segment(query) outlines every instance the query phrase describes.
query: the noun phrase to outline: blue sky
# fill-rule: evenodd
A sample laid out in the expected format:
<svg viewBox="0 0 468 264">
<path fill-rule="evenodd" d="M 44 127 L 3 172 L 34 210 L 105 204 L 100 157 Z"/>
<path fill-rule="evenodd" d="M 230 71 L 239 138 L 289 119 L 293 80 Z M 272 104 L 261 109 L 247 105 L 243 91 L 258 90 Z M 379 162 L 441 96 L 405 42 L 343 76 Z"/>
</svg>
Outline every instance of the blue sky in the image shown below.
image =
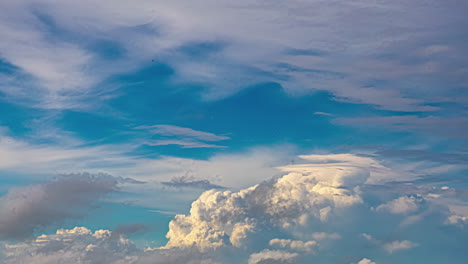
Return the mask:
<svg viewBox="0 0 468 264">
<path fill-rule="evenodd" d="M 0 3 L 0 220 L 0 263 L 252 263 L 465 263 L 467 258 L 468 195 L 467 190 L 468 71 L 466 2 L 462 1 L 303 1 L 123 1 L 7 1 Z"/>
</svg>

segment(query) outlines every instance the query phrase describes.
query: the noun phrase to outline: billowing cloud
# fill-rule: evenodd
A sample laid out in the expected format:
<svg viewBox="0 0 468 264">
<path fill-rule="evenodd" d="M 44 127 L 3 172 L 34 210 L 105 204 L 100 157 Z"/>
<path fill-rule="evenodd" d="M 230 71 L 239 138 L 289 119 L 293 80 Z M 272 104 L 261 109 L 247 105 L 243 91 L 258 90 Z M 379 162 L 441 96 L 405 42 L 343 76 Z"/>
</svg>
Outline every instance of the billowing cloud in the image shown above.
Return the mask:
<svg viewBox="0 0 468 264">
<path fill-rule="evenodd" d="M 136 263 L 138 250 L 132 242 L 120 235 L 114 235 L 111 231 L 105 230 L 98 230 L 94 232 L 84 227 L 76 227 L 72 229 L 58 229 L 55 234 L 38 236 L 35 240 L 25 243 L 12 245 L 6 244 L 5 249 L 6 258 L 3 263 L 32 263 L 36 264 L 57 263 L 113 263 L 115 264 Z"/>
<path fill-rule="evenodd" d="M 253 234 L 269 226 L 286 230 L 293 230 L 298 227 L 305 226 L 311 221 L 324 222 L 342 209 L 362 203 L 357 186 L 364 183 L 367 179 L 368 175 L 363 176 L 359 175 L 356 179 L 347 181 L 347 177 L 356 177 L 355 174 L 342 175 L 344 174 L 331 175 L 327 178 L 320 178 L 312 173 L 308 174 L 290 173 L 280 178 L 264 182 L 238 192 L 210 190 L 204 193 L 193 203 L 189 216 L 177 215 L 170 224 L 170 229 L 167 235 L 169 239 L 167 247 L 179 247 L 196 245 L 202 250 L 229 245 L 240 247 L 244 246 L 246 240 Z"/>
<path fill-rule="evenodd" d="M 378 211 L 386 211 L 395 214 L 403 214 L 412 212 L 417 211 L 419 207 L 418 205 L 418 201 L 416 197 L 401 197 L 387 203 L 380 205 L 375 209 Z"/>
</svg>

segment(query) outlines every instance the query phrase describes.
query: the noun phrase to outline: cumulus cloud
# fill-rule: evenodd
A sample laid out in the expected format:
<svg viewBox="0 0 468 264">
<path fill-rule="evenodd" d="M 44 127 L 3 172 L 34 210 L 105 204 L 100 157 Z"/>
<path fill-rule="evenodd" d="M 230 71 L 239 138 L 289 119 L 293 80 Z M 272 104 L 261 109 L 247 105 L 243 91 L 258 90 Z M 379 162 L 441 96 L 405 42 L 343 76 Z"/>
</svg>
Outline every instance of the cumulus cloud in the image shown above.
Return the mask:
<svg viewBox="0 0 468 264">
<path fill-rule="evenodd" d="M 364 258 L 357 263 L 358 264 L 376 264 L 376 263 L 371 261 L 370 259 Z"/>
<path fill-rule="evenodd" d="M 468 224 L 468 216 L 464 216 L 453 214 L 455 215 L 450 215 L 447 219 L 446 223 L 454 225 L 464 225 Z"/>
<path fill-rule="evenodd" d="M 406 250 L 419 246 L 419 244 L 408 240 L 402 240 L 400 241 L 398 240 L 387 242 L 380 240 L 376 239 L 372 236 L 364 233 L 365 234 L 361 234 L 364 238 L 373 243 L 383 248 L 387 253 L 391 254 L 398 251 Z"/>
<path fill-rule="evenodd" d="M 366 181 L 367 177 L 354 174 L 345 175 L 341 174 L 331 175 L 327 178 L 321 178 L 319 174 L 309 173 L 300 174 L 295 172 L 287 174 L 280 178 L 264 182 L 238 192 L 213 190 L 203 193 L 192 205 L 189 215 L 178 215 L 170 222 L 170 229 L 167 235 L 169 239 L 167 247 L 179 247 L 196 245 L 202 250 L 229 245 L 242 248 L 246 239 L 257 231 L 269 226 L 287 230 L 307 225 L 309 221 L 315 221 L 324 222 L 342 209 L 362 203 L 358 186 Z M 347 181 L 346 177 L 356 177 L 359 179 Z"/>
<path fill-rule="evenodd" d="M 125 237 L 122 231 L 97 230 L 93 232 L 89 229 L 85 227 L 76 227 L 72 229 L 58 229 L 55 234 L 45 235 L 41 235 L 31 241 L 15 244 L 11 244 L 5 243 L 1 252 L 5 257 L 0 261 L 5 264 L 22 263 L 45 264 L 59 264 L 63 263 L 78 264 L 98 264 L 102 263 L 117 264 L 178 264 L 182 263 L 193 264 L 224 264 L 211 254 L 204 254 L 192 249 L 148 249 L 144 250 L 137 248 L 133 242 Z"/>
<path fill-rule="evenodd" d="M 55 234 L 38 236 L 35 240 L 25 243 L 11 245 L 5 244 L 5 253 L 6 257 L 2 263 L 25 263 L 44 264 L 49 263 L 53 264 L 64 263 L 112 263 L 116 264 L 135 263 L 137 259 L 138 250 L 132 242 L 120 235 L 114 235 L 110 230 L 98 230 L 94 232 L 84 227 L 76 227 L 72 229 L 58 229 Z"/>
<path fill-rule="evenodd" d="M 414 212 L 418 210 L 419 208 L 418 204 L 420 201 L 415 197 L 400 197 L 396 199 L 384 204 L 380 205 L 375 209 L 378 211 L 384 211 L 389 212 L 393 214 L 404 214 Z"/>
<path fill-rule="evenodd" d="M 260 252 L 252 254 L 249 258 L 248 263 L 249 264 L 284 264 L 295 263 L 295 258 L 299 255 L 296 253 L 291 253 L 286 251 L 272 250 L 264 250 Z"/>
<path fill-rule="evenodd" d="M 387 243 L 383 244 L 383 248 L 389 253 L 391 254 L 397 251 L 405 250 L 413 248 L 419 246 L 419 244 L 406 240 L 402 240 L 404 241 L 394 241 Z"/>
<path fill-rule="evenodd" d="M 59 177 L 53 181 L 15 188 L 11 188 L 6 194 L 0 197 L 0 236 L 7 238 L 19 238 L 31 236 L 36 228 L 47 226 L 52 224 L 59 223 L 68 218 L 79 218 L 87 214 L 87 211 L 92 208 L 92 204 L 108 193 L 116 191 L 118 183 L 128 181 L 105 174 L 94 174 L 84 173 L 82 174 L 72 174 Z"/>
<path fill-rule="evenodd" d="M 312 235 L 312 236 L 314 239 L 319 241 L 324 240 L 336 240 L 341 238 L 341 236 L 339 234 L 335 233 L 318 232 L 314 232 Z"/>
<path fill-rule="evenodd" d="M 275 247 L 285 248 L 289 249 L 293 251 L 299 251 L 310 252 L 317 246 L 317 242 L 315 241 L 305 241 L 286 239 L 280 239 L 276 238 L 271 240 L 270 239 L 269 245 Z"/>
</svg>

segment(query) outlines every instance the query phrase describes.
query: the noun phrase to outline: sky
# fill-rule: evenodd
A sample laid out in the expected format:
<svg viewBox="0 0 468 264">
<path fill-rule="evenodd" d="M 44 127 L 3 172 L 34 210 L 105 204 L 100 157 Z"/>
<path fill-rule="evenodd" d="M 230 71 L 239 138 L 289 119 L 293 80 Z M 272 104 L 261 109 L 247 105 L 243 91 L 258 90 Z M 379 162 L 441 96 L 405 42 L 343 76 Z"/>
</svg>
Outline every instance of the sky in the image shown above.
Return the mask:
<svg viewBox="0 0 468 264">
<path fill-rule="evenodd" d="M 468 58 L 465 47 L 468 40 L 467 0 L 419 0 L 409 1 L 239 0 L 161 1 L 157 0 L 113 1 L 2 0 L 0 6 L 0 263 L 165 264 L 411 264 L 465 264 L 468 258 Z"/>
</svg>

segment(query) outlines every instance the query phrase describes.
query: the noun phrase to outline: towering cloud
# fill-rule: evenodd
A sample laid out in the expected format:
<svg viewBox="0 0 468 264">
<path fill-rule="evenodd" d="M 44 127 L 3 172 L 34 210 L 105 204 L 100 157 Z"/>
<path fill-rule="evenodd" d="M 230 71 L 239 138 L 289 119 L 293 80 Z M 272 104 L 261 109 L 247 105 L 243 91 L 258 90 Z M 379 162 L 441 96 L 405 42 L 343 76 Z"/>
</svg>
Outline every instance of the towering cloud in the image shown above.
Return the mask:
<svg viewBox="0 0 468 264">
<path fill-rule="evenodd" d="M 238 247 L 245 246 L 246 241 L 252 236 L 267 229 L 276 229 L 280 232 L 294 232 L 308 225 L 312 222 L 325 222 L 331 217 L 342 212 L 346 208 L 362 203 L 359 187 L 367 178 L 366 174 L 339 174 L 331 175 L 327 178 L 309 172 L 302 174 L 293 172 L 276 179 L 270 180 L 238 192 L 210 190 L 204 193 L 192 204 L 190 215 L 177 215 L 170 224 L 170 229 L 167 235 L 169 239 L 167 247 L 188 247 L 194 245 L 202 250 L 231 245 Z"/>
</svg>

